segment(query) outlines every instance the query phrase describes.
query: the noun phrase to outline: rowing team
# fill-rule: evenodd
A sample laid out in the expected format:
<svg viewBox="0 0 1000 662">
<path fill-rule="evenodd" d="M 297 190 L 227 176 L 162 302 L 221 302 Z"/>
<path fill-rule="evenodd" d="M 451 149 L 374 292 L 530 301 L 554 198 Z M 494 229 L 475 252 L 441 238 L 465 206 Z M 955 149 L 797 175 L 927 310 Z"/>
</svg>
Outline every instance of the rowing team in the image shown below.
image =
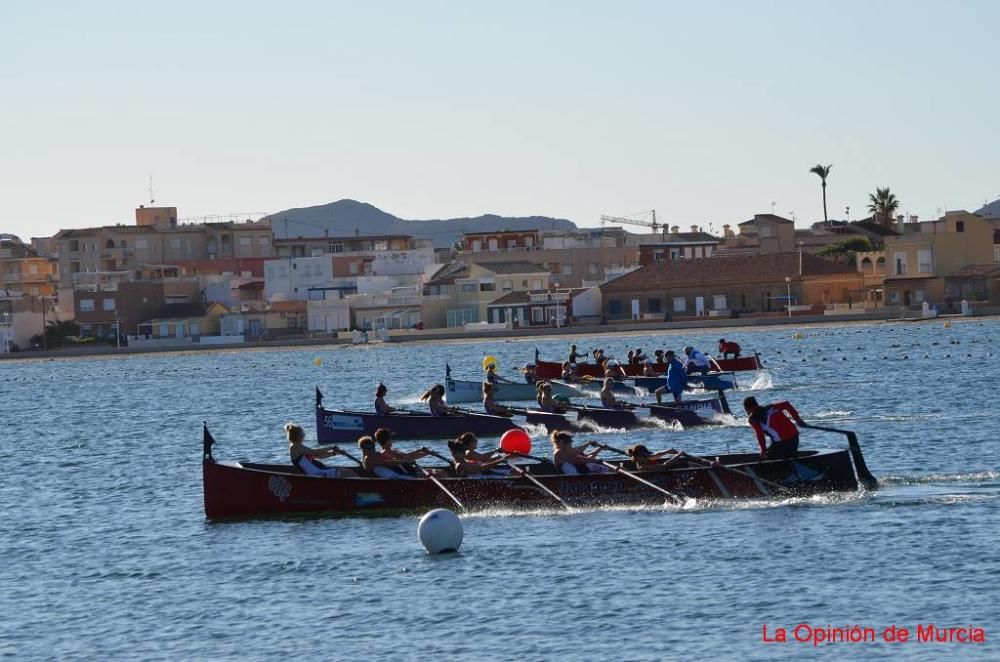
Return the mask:
<svg viewBox="0 0 1000 662">
<path fill-rule="evenodd" d="M 512 469 L 507 463 L 511 457 L 500 448 L 488 453 L 477 452 L 478 438 L 472 433 L 467 432 L 447 443 L 451 455 L 450 466 L 443 471 L 426 469 L 415 463 L 430 454 L 446 460 L 426 447 L 410 452 L 403 452 L 393 449 L 391 431 L 380 427 L 373 436 L 362 436 L 357 443 L 361 456 L 360 460 L 337 446 L 313 448 L 306 445 L 304 428 L 289 422 L 285 427 L 290 459 L 293 466 L 309 476 L 331 478 L 359 477 L 362 473 L 347 468 L 324 465 L 320 460 L 337 456 L 344 456 L 356 462 L 363 473 L 379 478 L 408 480 L 420 477 L 437 475 L 466 478 L 502 478 L 510 476 Z M 564 474 L 601 473 L 611 471 L 613 466 L 596 457 L 606 446 L 590 441 L 575 447 L 572 436 L 564 431 L 555 431 L 550 436 L 553 453 L 552 463 Z M 683 453 L 673 449 L 652 453 L 643 444 L 636 444 L 625 450 L 637 470 L 662 470 L 676 467 Z M 663 461 L 667 455 L 673 456 Z"/>
</svg>

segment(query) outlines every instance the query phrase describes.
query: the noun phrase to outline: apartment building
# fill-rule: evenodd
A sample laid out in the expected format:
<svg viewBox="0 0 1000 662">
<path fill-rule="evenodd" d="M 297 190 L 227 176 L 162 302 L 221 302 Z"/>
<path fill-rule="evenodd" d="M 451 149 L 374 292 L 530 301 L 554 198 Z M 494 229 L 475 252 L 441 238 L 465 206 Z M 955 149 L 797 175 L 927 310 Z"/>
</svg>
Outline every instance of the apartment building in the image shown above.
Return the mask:
<svg viewBox="0 0 1000 662">
<path fill-rule="evenodd" d="M 438 295 L 450 297 L 450 303 L 446 313 L 446 326 L 453 327 L 486 320 L 488 305 L 497 299 L 513 292 L 548 290 L 553 277 L 548 270 L 537 263 L 522 261 L 499 262 L 482 265 L 477 263 L 452 262 L 438 270 L 423 286 L 424 295 Z"/>
<path fill-rule="evenodd" d="M 23 243 L 18 237 L 8 234 L 0 234 L 0 289 L 18 290 L 35 297 L 51 297 L 57 294 L 58 282 L 58 261 L 44 254 L 40 254 L 34 247 Z"/>
</svg>

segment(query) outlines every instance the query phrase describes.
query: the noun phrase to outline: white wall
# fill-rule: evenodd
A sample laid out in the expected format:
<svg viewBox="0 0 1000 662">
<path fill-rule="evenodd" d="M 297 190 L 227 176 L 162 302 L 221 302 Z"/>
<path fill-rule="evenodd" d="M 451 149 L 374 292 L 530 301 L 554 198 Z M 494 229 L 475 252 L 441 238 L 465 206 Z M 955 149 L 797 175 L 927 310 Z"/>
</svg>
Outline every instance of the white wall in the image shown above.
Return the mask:
<svg viewBox="0 0 1000 662">
<path fill-rule="evenodd" d="M 407 275 L 415 275 L 422 274 L 428 266 L 434 263 L 434 252 L 431 248 L 400 251 L 380 251 L 375 253 L 372 265 L 372 275 L 379 276 Z"/>
<path fill-rule="evenodd" d="M 572 301 L 572 309 L 574 317 L 579 317 L 602 316 L 602 297 L 600 287 L 592 287 L 574 297 Z"/>
<path fill-rule="evenodd" d="M 269 302 L 275 294 L 281 295 L 286 300 L 307 300 L 309 287 L 322 287 L 333 279 L 332 255 L 325 255 L 317 257 L 269 260 L 264 263 L 265 281 L 264 295 Z"/>
<path fill-rule="evenodd" d="M 307 302 L 307 327 L 308 331 L 331 332 L 350 329 L 350 311 L 347 301 L 343 299 L 326 299 Z"/>
</svg>

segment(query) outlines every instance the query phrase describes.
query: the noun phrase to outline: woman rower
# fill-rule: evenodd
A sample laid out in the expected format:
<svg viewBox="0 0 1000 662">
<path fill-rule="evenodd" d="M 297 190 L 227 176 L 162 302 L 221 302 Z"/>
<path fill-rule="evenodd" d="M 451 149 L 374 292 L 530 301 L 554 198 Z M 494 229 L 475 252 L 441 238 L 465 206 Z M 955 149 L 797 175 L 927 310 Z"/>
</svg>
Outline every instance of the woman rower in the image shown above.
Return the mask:
<svg viewBox="0 0 1000 662">
<path fill-rule="evenodd" d="M 643 365 L 643 376 L 648 377 L 653 377 L 657 376 L 657 374 L 653 367 L 652 362 L 647 359 Z"/>
<path fill-rule="evenodd" d="M 489 453 L 483 453 L 477 452 L 478 439 L 474 433 L 466 432 L 459 436 L 457 440 L 465 445 L 466 451 L 466 458 L 472 462 L 485 462 L 494 459 L 496 451 Z"/>
<path fill-rule="evenodd" d="M 499 383 L 513 383 L 509 380 L 504 378 L 497 374 L 496 369 L 496 363 L 489 363 L 486 368 L 485 381 L 495 385 Z"/>
<path fill-rule="evenodd" d="M 679 462 L 680 458 L 683 454 L 674 449 L 670 449 L 653 453 L 643 444 L 636 444 L 626 448 L 626 453 L 634 463 L 637 470 L 656 470 L 668 468 Z M 669 455 L 672 456 L 665 462 L 661 462 L 662 458 Z"/>
<path fill-rule="evenodd" d="M 552 388 L 550 382 L 544 382 L 540 388 L 539 405 L 543 412 L 562 414 L 566 412 L 566 407 L 556 402 L 552 396 Z"/>
<path fill-rule="evenodd" d="M 482 387 L 483 397 L 482 401 L 484 410 L 487 414 L 497 416 L 512 417 L 513 414 L 509 408 L 496 402 L 494 394 L 495 392 L 495 385 L 489 382 L 484 382 Z"/>
<path fill-rule="evenodd" d="M 362 454 L 362 465 L 365 470 L 373 473 L 376 477 L 394 479 L 410 479 L 414 478 L 405 473 L 404 465 L 412 463 L 389 458 L 377 450 L 375 442 L 371 436 L 363 436 L 358 441 L 358 447 Z M 420 449 L 424 452 L 429 449 Z"/>
<path fill-rule="evenodd" d="M 611 409 L 620 409 L 625 407 L 625 403 L 616 399 L 613 392 L 614 380 L 609 377 L 604 380 L 600 395 L 602 406 Z"/>
<path fill-rule="evenodd" d="M 501 457 L 483 462 L 472 462 L 467 454 L 468 449 L 461 439 L 448 441 L 448 446 L 452 456 L 452 467 L 455 477 L 481 477 L 490 475 L 501 476 L 506 475 L 500 473 L 492 474 L 491 470 L 498 465 L 506 462 L 506 457 Z"/>
<path fill-rule="evenodd" d="M 378 428 L 374 434 L 374 439 L 382 449 L 380 453 L 381 457 L 386 460 L 392 460 L 400 462 L 399 468 L 406 473 L 412 474 L 415 468 L 413 464 L 417 460 L 425 457 L 430 454 L 430 450 L 426 448 L 422 448 L 409 452 L 403 452 L 393 449 L 392 434 L 388 428 Z"/>
<path fill-rule="evenodd" d="M 599 473 L 608 471 L 607 467 L 594 460 L 602 449 L 599 447 L 589 453 L 585 452 L 592 442 L 588 442 L 581 447 L 573 447 L 573 437 L 566 431 L 556 431 L 551 434 L 550 438 L 553 448 L 553 463 L 565 474 L 592 473 Z"/>
<path fill-rule="evenodd" d="M 387 388 L 383 383 L 379 383 L 376 392 L 376 396 L 374 402 L 374 409 L 377 414 L 384 416 L 389 415 L 399 410 L 388 405 L 385 399 L 387 392 Z"/>
<path fill-rule="evenodd" d="M 568 362 L 562 363 L 561 380 L 568 383 L 575 383 L 579 381 L 575 368 L 575 364 Z"/>
<path fill-rule="evenodd" d="M 448 406 L 444 401 L 445 391 L 444 385 L 437 384 L 424 393 L 420 398 L 421 401 L 426 401 L 432 416 L 447 416 L 458 413 L 456 409 Z"/>
<path fill-rule="evenodd" d="M 625 381 L 627 376 L 619 361 L 608 361 L 605 366 L 605 377 L 610 378 L 616 381 Z"/>
<path fill-rule="evenodd" d="M 357 477 L 356 472 L 340 467 L 328 467 L 318 460 L 339 455 L 347 456 L 347 454 L 336 446 L 312 448 L 304 444 L 305 434 L 303 427 L 288 422 L 284 427 L 288 444 L 289 455 L 291 463 L 307 475 L 321 477 Z"/>
<path fill-rule="evenodd" d="M 538 380 L 536 372 L 536 366 L 533 364 L 525 364 L 520 370 L 524 378 L 525 383 L 532 384 L 536 384 Z"/>
</svg>

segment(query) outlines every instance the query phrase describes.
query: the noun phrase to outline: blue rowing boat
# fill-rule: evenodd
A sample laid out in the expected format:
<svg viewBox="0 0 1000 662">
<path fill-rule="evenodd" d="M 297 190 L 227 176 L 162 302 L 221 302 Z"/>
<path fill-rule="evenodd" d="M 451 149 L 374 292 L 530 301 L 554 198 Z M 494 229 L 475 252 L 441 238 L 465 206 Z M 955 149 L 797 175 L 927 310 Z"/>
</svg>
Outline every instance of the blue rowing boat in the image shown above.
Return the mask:
<svg viewBox="0 0 1000 662">
<path fill-rule="evenodd" d="M 689 385 L 707 390 L 721 391 L 735 389 L 737 385 L 735 374 L 731 372 L 716 372 L 703 375 L 696 374 L 687 376 Z M 663 377 L 633 377 L 632 379 L 636 387 L 652 392 L 661 387 L 667 386 L 667 379 Z"/>
</svg>

